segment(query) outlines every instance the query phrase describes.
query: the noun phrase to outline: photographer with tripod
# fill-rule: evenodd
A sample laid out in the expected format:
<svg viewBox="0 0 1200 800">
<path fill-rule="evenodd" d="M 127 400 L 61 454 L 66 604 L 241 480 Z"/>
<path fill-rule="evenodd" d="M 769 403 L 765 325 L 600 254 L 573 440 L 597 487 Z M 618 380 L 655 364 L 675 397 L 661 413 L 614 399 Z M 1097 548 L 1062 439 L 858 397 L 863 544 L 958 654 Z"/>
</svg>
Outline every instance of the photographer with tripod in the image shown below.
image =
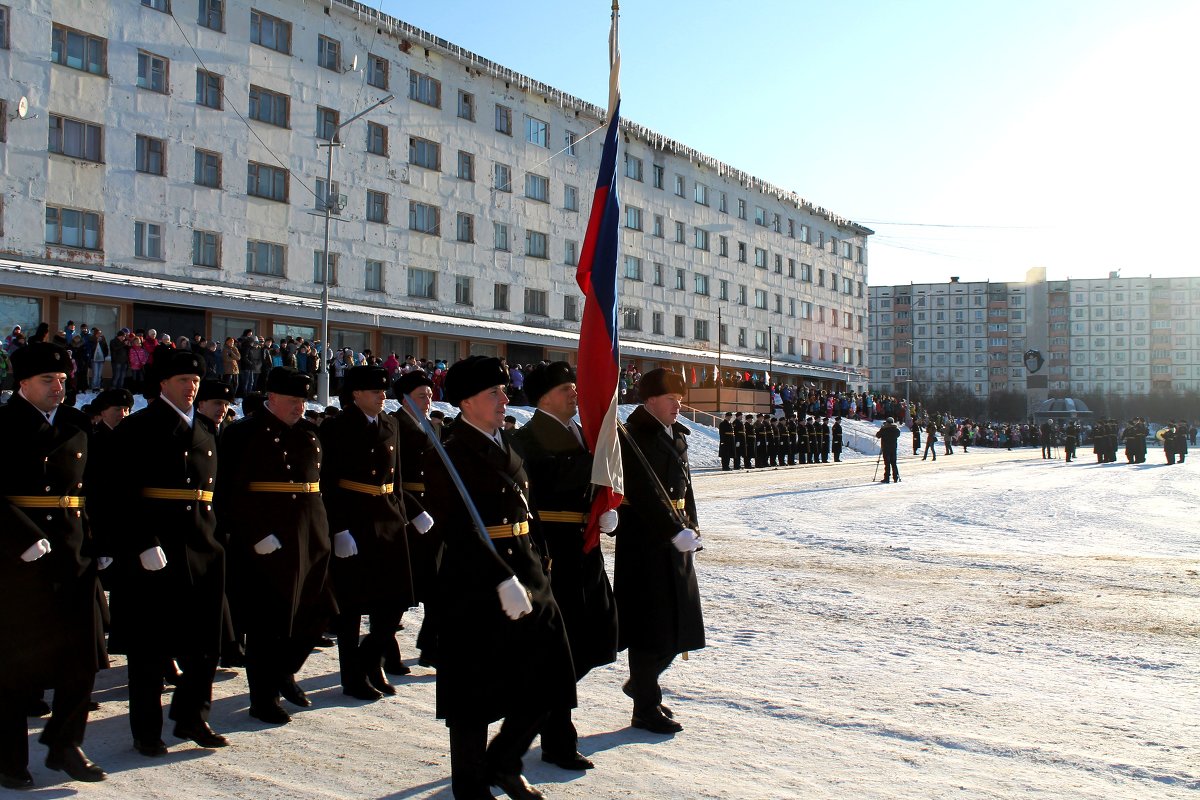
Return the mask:
<svg viewBox="0 0 1200 800">
<path fill-rule="evenodd" d="M 884 466 L 884 477 L 879 483 L 888 483 L 892 480 L 900 482 L 897 463 L 898 459 L 897 451 L 898 443 L 901 433 L 899 428 L 895 425 L 894 418 L 888 417 L 884 424 L 875 435 L 880 441 L 881 455 Z"/>
</svg>

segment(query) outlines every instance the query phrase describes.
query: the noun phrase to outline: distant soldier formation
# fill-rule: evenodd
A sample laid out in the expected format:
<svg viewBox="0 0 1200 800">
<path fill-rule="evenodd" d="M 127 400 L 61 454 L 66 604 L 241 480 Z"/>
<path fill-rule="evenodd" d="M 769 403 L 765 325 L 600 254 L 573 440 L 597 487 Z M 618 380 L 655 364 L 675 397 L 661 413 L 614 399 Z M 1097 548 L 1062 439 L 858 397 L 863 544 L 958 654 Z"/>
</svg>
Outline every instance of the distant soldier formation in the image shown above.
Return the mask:
<svg viewBox="0 0 1200 800">
<path fill-rule="evenodd" d="M 844 443 L 841 417 L 831 418 L 801 417 L 792 414 L 782 417 L 764 413 L 726 412 L 718 424 L 719 442 L 719 454 L 722 470 L 775 468 L 800 464 L 829 463 L 831 455 L 835 463 L 840 461 Z"/>
</svg>

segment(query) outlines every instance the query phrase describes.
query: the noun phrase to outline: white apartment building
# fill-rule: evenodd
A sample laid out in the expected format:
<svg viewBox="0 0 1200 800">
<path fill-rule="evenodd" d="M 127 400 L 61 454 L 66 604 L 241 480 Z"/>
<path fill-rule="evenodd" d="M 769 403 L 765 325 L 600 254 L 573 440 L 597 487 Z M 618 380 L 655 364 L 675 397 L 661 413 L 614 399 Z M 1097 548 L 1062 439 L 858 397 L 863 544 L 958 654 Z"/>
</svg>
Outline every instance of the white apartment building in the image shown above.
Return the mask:
<svg viewBox="0 0 1200 800">
<path fill-rule="evenodd" d="M 506 355 L 513 361 L 573 357 L 583 303 L 574 278 L 600 159 L 605 111 L 361 4 L 344 0 L 42 0 L 22 4 L 1 0 L 0 23 L 0 325 L 85 321 L 111 332 L 122 326 L 225 337 L 251 327 L 266 335 L 316 337 L 325 268 L 324 210 L 330 202 L 331 344 L 452 360 L 473 353 Z M 622 155 L 621 323 L 624 355 L 643 366 L 691 366 L 710 374 L 719 356 L 726 367 L 830 385 L 866 386 L 867 240 L 873 231 L 627 120 Z M 351 121 L 354 116 L 391 95 L 395 98 Z M 326 146 L 336 129 L 341 147 Z"/>
<path fill-rule="evenodd" d="M 1027 392 L 1033 399 L 1097 392 L 1137 396 L 1157 390 L 1192 390 L 1200 388 L 1200 278 L 1122 278 L 1114 273 L 1106 278 L 1047 281 L 1044 268 L 1030 269 L 1023 283 L 963 282 L 953 277 L 949 283 L 870 287 L 869 364 L 874 388 L 903 394 L 907 381 L 925 391 L 952 384 L 983 398 L 1000 389 Z M 1032 374 L 1024 364 L 1028 349 L 1042 353 L 1043 366 Z"/>
</svg>

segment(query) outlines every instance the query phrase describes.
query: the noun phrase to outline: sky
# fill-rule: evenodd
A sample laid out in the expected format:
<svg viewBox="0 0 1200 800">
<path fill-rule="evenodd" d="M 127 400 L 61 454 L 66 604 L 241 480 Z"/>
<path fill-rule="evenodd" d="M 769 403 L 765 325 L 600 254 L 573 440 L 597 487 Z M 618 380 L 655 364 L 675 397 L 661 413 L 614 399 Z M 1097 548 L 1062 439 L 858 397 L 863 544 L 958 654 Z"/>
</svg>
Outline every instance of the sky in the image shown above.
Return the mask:
<svg viewBox="0 0 1200 800">
<path fill-rule="evenodd" d="M 1030 266 L 1046 267 L 1050 280 L 1074 277 L 1200 275 L 1200 244 L 1191 233 L 1200 215 L 1200 113 L 1194 100 L 1200 53 L 1191 38 L 1200 27 L 1200 4 L 1190 0 L 1055 0 L 995 2 L 762 0 L 735 4 L 713 0 L 624 0 L 620 16 L 622 115 L 869 227 L 869 280 L 872 285 L 963 280 L 1021 280 Z M 611 0 L 487 2 L 483 0 L 361 0 L 489 59 L 600 106 L 607 105 L 607 39 Z"/>
</svg>

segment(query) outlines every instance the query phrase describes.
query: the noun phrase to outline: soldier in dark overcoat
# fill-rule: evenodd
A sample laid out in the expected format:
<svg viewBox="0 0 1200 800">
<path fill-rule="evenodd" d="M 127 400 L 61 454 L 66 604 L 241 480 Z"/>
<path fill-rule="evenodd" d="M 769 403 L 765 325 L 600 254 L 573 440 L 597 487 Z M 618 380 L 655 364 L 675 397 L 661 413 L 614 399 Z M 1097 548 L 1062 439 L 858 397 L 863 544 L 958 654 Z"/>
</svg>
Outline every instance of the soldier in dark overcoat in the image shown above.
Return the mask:
<svg viewBox="0 0 1200 800">
<path fill-rule="evenodd" d="M 844 442 L 843 435 L 843 429 L 841 423 L 841 417 L 837 416 L 831 430 L 832 441 L 831 448 L 835 462 L 840 462 L 840 457 L 843 447 Z"/>
<path fill-rule="evenodd" d="M 437 576 L 443 547 L 440 532 L 426 506 L 425 466 L 433 451 L 433 445 L 421 424 L 413 415 L 404 398 L 409 396 L 422 415 L 428 414 L 433 402 L 433 383 L 423 370 L 412 370 L 398 378 L 393 386 L 393 396 L 402 403 L 394 413 L 400 439 L 402 487 L 405 506 L 410 522 L 407 530 L 415 598 L 425 608 L 416 643 L 419 650 L 418 664 L 428 667 L 436 666 L 437 655 Z M 407 674 L 410 670 L 400 659 L 399 647 L 393 636 L 390 646 L 385 642 L 384 670 L 390 674 Z"/>
<path fill-rule="evenodd" d="M 755 426 L 755 459 L 756 467 L 763 468 L 767 466 L 769 462 L 768 456 L 769 452 L 769 425 L 766 414 L 760 414 L 757 422 Z"/>
<path fill-rule="evenodd" d="M 416 604 L 406 529 L 408 524 L 401 486 L 401 445 L 397 420 L 383 411 L 389 384 L 388 372 L 382 367 L 357 366 L 346 371 L 341 388 L 341 413 L 323 423 L 318 431 L 325 452 L 321 470 L 322 490 L 335 558 L 329 567 L 340 614 L 336 624 L 341 682 L 344 694 L 363 700 L 374 700 L 397 691 L 383 676 L 382 659 L 388 642 L 392 642 L 404 611 Z M 362 615 L 370 615 L 370 632 L 360 641 L 360 624 Z"/>
<path fill-rule="evenodd" d="M 450 729 L 452 789 L 457 800 L 491 797 L 488 785 L 498 785 L 511 797 L 541 797 L 523 778 L 521 759 L 551 710 L 575 706 L 575 677 L 563 619 L 550 588 L 545 551 L 532 534 L 527 477 L 520 457 L 501 432 L 506 406 L 507 371 L 497 358 L 474 356 L 452 365 L 444 380 L 444 398 L 462 411 L 444 448 L 487 530 L 480 532 L 441 462 L 427 465 L 427 491 L 446 545 L 438 578 L 442 613 L 437 666 L 436 713 Z M 503 724 L 490 745 L 487 741 L 488 724 L 503 718 Z"/>
<path fill-rule="evenodd" d="M 525 376 L 524 391 L 537 410 L 532 417 L 511 439 L 522 457 L 529 477 L 531 497 L 542 531 L 551 565 L 551 586 L 565 622 L 577 680 L 581 680 L 591 669 L 617 660 L 617 618 L 613 595 L 598 540 L 587 540 L 592 494 L 591 476 L 593 460 L 578 425 L 573 421 L 577 408 L 575 372 L 566 361 L 534 366 Z M 541 730 L 542 759 L 566 769 L 590 769 L 594 764 L 578 752 L 578 737 L 569 708 L 554 708 Z M 596 534 L 613 532 L 617 524 L 617 511 L 607 511 L 599 517 Z"/>
<path fill-rule="evenodd" d="M 822 463 L 828 463 L 831 449 L 831 431 L 828 417 L 824 417 L 820 423 L 821 445 L 821 450 L 820 457 Z"/>
<path fill-rule="evenodd" d="M 757 457 L 757 435 L 756 430 L 757 426 L 755 414 L 749 412 L 746 416 L 745 427 L 745 431 L 746 447 L 744 452 L 745 464 L 746 468 L 750 469 L 754 468 Z"/>
<path fill-rule="evenodd" d="M 733 469 L 737 470 L 743 467 L 749 468 L 750 464 L 747 447 L 746 426 L 742 416 L 742 412 L 735 412 L 733 427 L 735 442 L 735 447 L 733 463 Z"/>
<path fill-rule="evenodd" d="M 216 427 L 218 438 L 221 432 L 227 424 L 227 412 L 234 399 L 234 389 L 227 384 L 218 380 L 202 380 L 195 401 L 196 412 L 211 420 Z"/>
<path fill-rule="evenodd" d="M 732 412 L 726 412 L 724 416 L 718 425 L 719 437 L 719 455 L 723 470 L 727 471 L 731 470 L 730 461 L 735 458 L 736 446 L 736 441 L 734 433 Z"/>
<path fill-rule="evenodd" d="M 296 706 L 312 705 L 294 679 L 315 643 L 322 637 L 336 608 L 328 575 L 330 545 L 326 512 L 320 496 L 320 464 L 323 457 L 316 426 L 302 418 L 313 378 L 290 367 L 275 367 L 268 375 L 266 401 L 262 410 L 229 426 L 221 435 L 217 500 L 221 526 L 229 535 L 229 593 L 237 627 L 246 633 L 246 669 L 250 695 L 250 715 L 262 721 L 281 725 L 291 720 L 279 701 L 281 695 Z"/>
<path fill-rule="evenodd" d="M 786 428 L 786 448 L 787 464 L 791 466 L 796 464 L 796 460 L 798 444 L 798 426 L 793 413 L 789 414 L 785 422 Z"/>
<path fill-rule="evenodd" d="M 673 733 L 683 729 L 663 703 L 659 677 L 679 654 L 705 646 L 704 628 L 693 554 L 699 546 L 697 514 L 687 460 L 687 428 L 677 421 L 684 387 L 682 380 L 668 370 L 658 369 L 645 373 L 639 386 L 644 403 L 627 418 L 628 441 L 621 441 L 627 505 L 623 505 L 616 537 L 615 583 L 621 648 L 629 650 L 630 679 L 624 687 L 635 703 L 631 725 L 658 733 Z M 641 451 L 653 474 L 648 474 L 634 447 Z"/>
<path fill-rule="evenodd" d="M 1079 442 L 1080 430 L 1077 422 L 1071 421 L 1067 428 L 1064 443 L 1065 459 L 1068 464 L 1075 458 L 1076 451 Z"/>
<path fill-rule="evenodd" d="M 88 547 L 82 492 L 88 451 L 89 417 L 63 403 L 70 357 L 65 347 L 38 341 L 14 351 L 10 360 L 16 389 L 0 411 L 0 440 L 5 444 L 5 457 L 0 460 L 0 631 L 0 760 L 0 787 L 23 790 L 34 785 L 28 769 L 28 731 L 25 713 L 29 697 L 46 688 L 54 689 L 53 709 L 39 740 L 48 746 L 46 766 L 82 781 L 100 781 L 107 775 L 81 751 L 98 659 L 97 644 L 98 628 L 96 567 Z"/>
<path fill-rule="evenodd" d="M 154 376 L 160 397 L 124 421 L 115 432 L 112 468 L 104 491 L 112 496 L 115 514 L 104 513 L 94 523 L 112 545 L 118 579 L 114 589 L 113 636 L 122 642 L 128 655 L 129 721 L 135 749 L 146 756 L 163 756 L 161 694 L 164 663 L 175 660 L 183 670 L 177 680 L 168 716 L 175 721 L 174 736 L 208 747 L 224 747 L 228 742 L 208 726 L 213 682 L 220 651 L 225 613 L 225 551 L 216 538 L 216 517 L 213 506 L 218 459 L 215 424 L 194 409 L 194 400 L 207 365 L 199 354 L 173 349 L 156 361 Z"/>
<path fill-rule="evenodd" d="M 809 461 L 808 449 L 809 450 L 808 428 L 804 417 L 800 417 L 797 421 L 797 442 L 796 446 L 798 462 L 806 465 Z"/>
</svg>

